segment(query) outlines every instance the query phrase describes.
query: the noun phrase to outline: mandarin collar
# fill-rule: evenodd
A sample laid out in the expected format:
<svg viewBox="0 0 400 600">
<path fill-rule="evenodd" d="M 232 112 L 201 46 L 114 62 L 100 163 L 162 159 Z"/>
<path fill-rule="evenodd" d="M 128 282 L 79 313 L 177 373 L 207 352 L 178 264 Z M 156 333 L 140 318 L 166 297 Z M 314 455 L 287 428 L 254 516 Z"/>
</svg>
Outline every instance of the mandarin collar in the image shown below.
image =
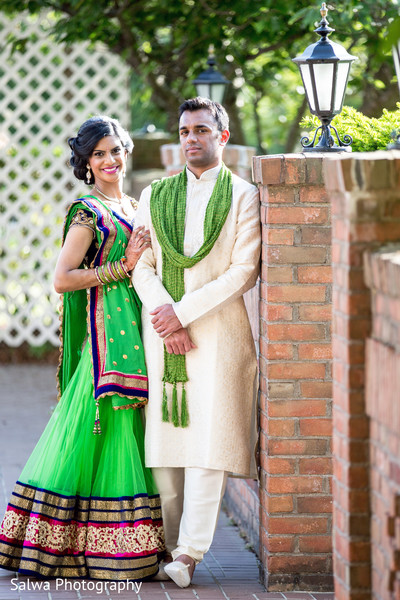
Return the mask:
<svg viewBox="0 0 400 600">
<path fill-rule="evenodd" d="M 188 181 L 209 181 L 216 180 L 222 167 L 222 163 L 216 166 L 203 172 L 199 178 L 196 177 L 193 172 L 189 169 L 186 164 L 186 170 Z"/>
</svg>

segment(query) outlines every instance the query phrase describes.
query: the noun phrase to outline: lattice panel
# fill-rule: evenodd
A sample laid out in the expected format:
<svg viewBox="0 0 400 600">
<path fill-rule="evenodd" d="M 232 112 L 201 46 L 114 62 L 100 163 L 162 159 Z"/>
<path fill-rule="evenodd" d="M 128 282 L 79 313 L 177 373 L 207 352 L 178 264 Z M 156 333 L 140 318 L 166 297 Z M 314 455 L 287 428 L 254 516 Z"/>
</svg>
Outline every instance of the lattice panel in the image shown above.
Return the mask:
<svg viewBox="0 0 400 600">
<path fill-rule="evenodd" d="M 76 197 L 86 192 L 84 183 L 77 182 L 67 164 L 69 156 L 68 137 L 74 135 L 82 122 L 94 114 L 107 114 L 118 118 L 128 127 L 129 71 L 121 59 L 101 48 L 91 49 L 85 42 L 70 48 L 53 43 L 48 33 L 50 24 L 46 16 L 36 19 L 19 15 L 18 21 L 12 21 L 0 14 L 0 38 L 3 42 L 9 34 L 22 34 L 31 39 L 23 54 L 17 53 L 10 57 L 9 48 L 0 46 L 0 329 L 0 340 L 11 346 L 20 346 L 24 341 L 36 346 L 48 342 L 58 346 L 58 297 L 52 284 L 55 265 L 59 251 L 62 225 L 67 205 Z"/>
</svg>

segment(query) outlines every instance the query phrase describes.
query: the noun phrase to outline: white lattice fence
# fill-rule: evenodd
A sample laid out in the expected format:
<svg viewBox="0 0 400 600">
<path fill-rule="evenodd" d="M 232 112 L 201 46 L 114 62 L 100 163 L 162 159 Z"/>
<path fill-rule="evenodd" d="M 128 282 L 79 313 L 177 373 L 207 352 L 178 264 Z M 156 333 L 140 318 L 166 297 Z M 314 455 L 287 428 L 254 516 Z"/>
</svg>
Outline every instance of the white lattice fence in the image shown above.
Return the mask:
<svg viewBox="0 0 400 600">
<path fill-rule="evenodd" d="M 0 320 L 0 340 L 11 346 L 20 346 L 24 341 L 36 346 L 48 341 L 54 345 L 58 344 L 58 320 L 57 307 L 59 299 L 52 285 L 54 269 L 59 250 L 63 219 L 68 203 L 85 191 L 85 185 L 78 183 L 67 164 L 69 153 L 67 138 L 75 134 L 81 123 L 91 115 L 104 113 L 118 118 L 128 127 L 129 70 L 119 58 L 101 49 L 91 50 L 86 43 L 69 48 L 54 44 L 48 34 L 49 22 L 44 18 L 34 20 L 28 17 L 12 21 L 0 13 L 0 39 L 4 41 L 16 28 L 31 39 L 23 54 L 17 53 L 10 57 L 8 47 L 0 47 Z"/>
</svg>

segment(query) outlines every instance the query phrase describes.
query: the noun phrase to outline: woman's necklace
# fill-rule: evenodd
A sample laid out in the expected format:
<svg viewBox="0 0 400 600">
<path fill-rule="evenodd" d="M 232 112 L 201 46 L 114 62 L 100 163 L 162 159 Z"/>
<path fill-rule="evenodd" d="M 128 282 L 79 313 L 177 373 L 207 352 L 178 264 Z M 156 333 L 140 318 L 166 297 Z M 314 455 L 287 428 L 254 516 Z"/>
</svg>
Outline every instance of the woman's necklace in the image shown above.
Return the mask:
<svg viewBox="0 0 400 600">
<path fill-rule="evenodd" d="M 94 184 L 94 189 L 99 193 L 107 200 L 114 203 L 118 204 L 121 212 L 124 217 L 124 218 L 128 218 L 130 221 L 133 218 L 132 211 L 131 207 L 124 206 L 123 202 L 123 198 L 128 198 L 128 196 L 124 193 L 123 193 L 121 198 L 113 198 L 108 196 L 103 192 L 95 185 Z"/>
<path fill-rule="evenodd" d="M 122 198 L 127 195 L 123 193 L 121 198 L 113 198 L 108 196 L 103 192 L 95 185 L 94 184 L 94 189 L 102 195 L 103 197 L 112 202 L 117 202 L 115 203 L 121 204 Z"/>
</svg>

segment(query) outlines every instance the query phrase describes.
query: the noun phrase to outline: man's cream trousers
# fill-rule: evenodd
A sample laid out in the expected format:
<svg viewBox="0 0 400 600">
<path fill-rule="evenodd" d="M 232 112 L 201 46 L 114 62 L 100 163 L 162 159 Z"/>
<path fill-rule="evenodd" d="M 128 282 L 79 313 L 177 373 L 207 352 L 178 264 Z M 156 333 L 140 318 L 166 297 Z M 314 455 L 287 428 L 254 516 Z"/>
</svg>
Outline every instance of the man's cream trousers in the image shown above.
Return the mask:
<svg viewBox="0 0 400 600">
<path fill-rule="evenodd" d="M 195 559 L 196 563 L 200 562 L 211 545 L 216 527 L 227 480 L 227 473 L 223 471 L 199 468 L 152 468 L 153 475 L 160 494 L 167 552 L 172 554 L 173 560 L 183 553 Z"/>
</svg>

